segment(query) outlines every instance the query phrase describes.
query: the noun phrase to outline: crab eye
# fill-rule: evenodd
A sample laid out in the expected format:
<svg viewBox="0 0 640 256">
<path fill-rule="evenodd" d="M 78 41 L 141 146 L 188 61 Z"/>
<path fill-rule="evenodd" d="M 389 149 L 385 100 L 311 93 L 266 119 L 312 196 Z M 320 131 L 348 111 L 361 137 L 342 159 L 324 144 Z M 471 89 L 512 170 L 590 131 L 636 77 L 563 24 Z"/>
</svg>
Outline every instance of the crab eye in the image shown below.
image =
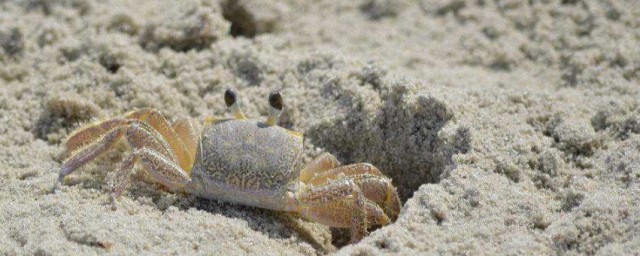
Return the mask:
<svg viewBox="0 0 640 256">
<path fill-rule="evenodd" d="M 227 107 L 231 107 L 236 101 L 237 99 L 236 92 L 232 89 L 228 89 L 225 91 L 224 98 L 225 102 L 227 106 Z"/>
<path fill-rule="evenodd" d="M 231 111 L 234 115 L 236 119 L 246 119 L 245 115 L 244 114 L 241 109 L 240 105 L 237 101 L 237 96 L 236 92 L 232 89 L 228 89 L 225 91 L 224 98 L 225 102 L 227 106 Z"/>
<path fill-rule="evenodd" d="M 281 94 L 277 91 L 273 92 L 269 95 L 269 103 L 271 107 L 271 110 L 266 122 L 267 125 L 270 126 L 276 125 L 277 121 L 281 114 L 283 107 L 283 102 Z"/>
<path fill-rule="evenodd" d="M 277 91 L 273 92 L 269 95 L 269 103 L 271 106 L 272 107 L 278 110 L 282 110 L 283 106 L 283 102 L 281 94 Z"/>
</svg>

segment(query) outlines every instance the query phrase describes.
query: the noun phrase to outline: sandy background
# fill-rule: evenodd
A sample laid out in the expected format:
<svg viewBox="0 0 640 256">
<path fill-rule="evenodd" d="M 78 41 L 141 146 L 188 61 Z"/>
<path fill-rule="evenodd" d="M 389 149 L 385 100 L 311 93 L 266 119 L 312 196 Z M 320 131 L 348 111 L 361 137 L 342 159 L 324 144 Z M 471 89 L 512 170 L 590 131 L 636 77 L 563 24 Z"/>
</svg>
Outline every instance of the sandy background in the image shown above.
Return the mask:
<svg viewBox="0 0 640 256">
<path fill-rule="evenodd" d="M 313 255 L 318 254 L 515 254 L 620 255 L 640 252 L 640 1 L 534 0 L 478 0 L 244 1 L 141 1 L 27 0 L 0 2 L 0 255 L 197 254 Z M 405 205 L 397 223 L 377 230 L 359 244 L 344 246 L 345 232 L 302 221 L 293 221 L 268 211 L 162 192 L 157 186 L 138 182 L 121 199 L 115 212 L 109 206 L 110 174 L 122 156 L 115 151 L 69 177 L 56 193 L 49 192 L 60 168 L 61 143 L 74 128 L 90 120 L 114 116 L 139 107 L 156 107 L 170 119 L 228 115 L 220 94 L 228 87 L 236 87 L 248 116 L 268 114 L 267 94 L 280 89 L 287 105 L 281 125 L 306 133 L 306 161 L 326 151 L 334 153 L 344 163 L 371 161 L 394 180 Z"/>
</svg>

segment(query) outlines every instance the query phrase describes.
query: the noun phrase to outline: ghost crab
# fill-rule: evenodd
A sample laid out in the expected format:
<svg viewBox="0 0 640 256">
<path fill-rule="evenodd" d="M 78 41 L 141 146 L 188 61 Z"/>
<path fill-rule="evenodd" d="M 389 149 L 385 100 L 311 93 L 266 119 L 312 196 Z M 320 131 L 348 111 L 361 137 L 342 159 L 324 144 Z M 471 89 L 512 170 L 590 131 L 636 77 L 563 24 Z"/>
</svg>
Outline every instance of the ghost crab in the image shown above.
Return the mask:
<svg viewBox="0 0 640 256">
<path fill-rule="evenodd" d="M 62 182 L 66 176 L 111 148 L 124 138 L 133 152 L 125 158 L 117 171 L 112 195 L 115 200 L 127 187 L 136 162 L 142 163 L 145 176 L 173 191 L 179 191 L 210 199 L 222 200 L 245 205 L 280 211 L 292 212 L 312 221 L 333 227 L 351 228 L 351 242 L 357 242 L 365 236 L 372 225 L 387 225 L 396 219 L 400 211 L 400 203 L 396 189 L 388 178 L 371 164 L 363 163 L 340 166 L 334 156 L 327 153 L 318 157 L 300 170 L 294 169 L 301 156 L 303 145 L 303 134 L 276 125 L 283 107 L 282 97 L 277 91 L 269 95 L 271 111 L 267 121 L 247 119 L 241 110 L 234 90 L 226 90 L 224 100 L 235 117 L 227 119 L 207 118 L 201 134 L 197 124 L 187 118 L 171 124 L 155 109 L 143 109 L 130 112 L 123 117 L 90 124 L 75 131 L 66 142 L 66 152 L 69 157 L 63 162 L 57 182 Z"/>
</svg>

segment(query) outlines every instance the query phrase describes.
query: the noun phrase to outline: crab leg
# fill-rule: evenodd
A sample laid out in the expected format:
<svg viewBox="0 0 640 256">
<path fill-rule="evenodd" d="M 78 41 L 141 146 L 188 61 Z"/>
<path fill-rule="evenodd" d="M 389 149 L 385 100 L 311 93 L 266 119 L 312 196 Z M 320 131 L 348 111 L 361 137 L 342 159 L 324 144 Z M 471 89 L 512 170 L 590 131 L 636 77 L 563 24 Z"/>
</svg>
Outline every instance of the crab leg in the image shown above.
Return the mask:
<svg viewBox="0 0 640 256">
<path fill-rule="evenodd" d="M 173 128 L 163 115 L 158 110 L 146 108 L 147 109 L 142 109 L 131 112 L 126 115 L 127 118 L 135 119 L 147 123 L 155 130 L 167 141 L 178 160 L 179 165 L 184 169 L 190 169 L 193 163 L 195 158 L 191 158 L 189 151 L 183 140 L 181 139 Z"/>
<path fill-rule="evenodd" d="M 389 223 L 389 219 L 384 213 L 381 208 L 366 198 L 354 182 L 347 180 L 342 180 L 333 182 L 301 192 L 297 197 L 298 206 L 297 212 L 306 218 L 327 225 L 337 227 L 350 227 L 352 234 L 351 241 L 355 243 L 367 234 L 368 220 L 374 220 L 376 224 L 385 224 Z"/>
<path fill-rule="evenodd" d="M 129 125 L 132 121 L 137 121 L 146 123 L 160 134 L 163 139 L 167 141 L 171 149 L 177 157 L 181 167 L 190 170 L 195 158 L 195 153 L 191 154 L 190 151 L 195 151 L 195 146 L 191 147 L 188 144 L 195 140 L 195 131 L 193 124 L 188 125 L 189 122 L 183 121 L 179 124 L 177 123 L 171 126 L 161 113 L 153 109 L 141 109 L 130 112 L 123 118 L 117 118 L 91 124 L 81 128 L 70 136 L 66 143 L 66 150 L 63 154 L 65 157 L 70 155 L 78 149 L 92 143 L 95 139 L 100 137 L 114 129 L 115 127 Z M 193 138 L 185 141 L 185 137 L 189 137 L 193 134 Z M 182 129 L 179 133 L 175 128 Z M 184 137 L 183 134 L 189 134 Z"/>
<path fill-rule="evenodd" d="M 159 183 L 173 190 L 177 189 L 187 184 L 190 180 L 190 176 L 178 166 L 176 157 L 158 133 L 153 130 L 145 123 L 135 121 L 130 125 L 118 127 L 113 130 L 106 135 L 99 141 L 91 145 L 86 149 L 81 150 L 64 163 L 59 178 L 60 182 L 67 175 L 79 167 L 93 159 L 113 146 L 124 136 L 135 151 L 125 159 L 116 176 L 116 183 L 113 190 L 113 197 L 117 198 L 127 186 L 129 182 L 131 171 L 137 161 L 141 160 L 154 182 Z"/>
<path fill-rule="evenodd" d="M 134 149 L 145 147 L 151 148 L 168 158 L 174 160 L 176 158 L 170 150 L 168 145 L 160 138 L 158 133 L 151 130 L 147 124 L 142 122 L 129 120 L 129 125 L 117 127 L 110 131 L 99 140 L 89 145 L 85 148 L 78 150 L 67 159 L 63 164 L 58 179 L 60 182 L 68 175 L 77 169 L 105 152 L 119 142 L 122 136 L 126 136 L 129 143 Z"/>
<path fill-rule="evenodd" d="M 87 145 L 92 144 L 96 139 L 101 137 L 112 130 L 116 127 L 126 125 L 128 121 L 122 118 L 116 118 L 110 120 L 89 124 L 70 135 L 65 144 L 66 149 L 63 155 L 67 157 L 75 151 Z"/>
<path fill-rule="evenodd" d="M 191 119 L 180 119 L 173 124 L 173 129 L 176 133 L 185 146 L 191 162 L 188 167 L 185 171 L 190 171 L 195 160 L 199 133 L 200 127 Z"/>
<path fill-rule="evenodd" d="M 401 209 L 401 205 L 399 197 L 395 188 L 391 183 L 389 178 L 382 176 L 375 176 L 367 173 L 365 174 L 355 175 L 349 177 L 360 189 L 365 197 L 375 203 L 382 208 L 387 216 L 394 221 L 397 219 Z"/>
<path fill-rule="evenodd" d="M 330 180 L 338 179 L 344 176 L 353 176 L 363 174 L 369 174 L 375 176 L 384 177 L 380 170 L 374 166 L 368 163 L 356 163 L 358 164 L 353 164 L 339 167 L 331 169 L 321 173 L 316 174 L 310 181 L 309 179 L 309 184 L 316 185 L 323 184 Z"/>
<path fill-rule="evenodd" d="M 180 168 L 177 164 L 161 154 L 149 148 L 144 147 L 135 149 L 134 152 L 125 159 L 117 173 L 112 196 L 114 200 L 119 197 L 129 184 L 133 168 L 136 162 L 141 161 L 145 167 L 146 173 L 150 174 L 153 181 L 163 185 L 174 191 L 182 187 L 191 181 L 189 174 Z"/>
<path fill-rule="evenodd" d="M 360 163 L 337 167 L 337 161 L 335 157 L 329 153 L 325 153 L 315 159 L 306 166 L 301 172 L 300 179 L 303 183 L 316 187 L 335 180 L 352 180 L 359 188 L 367 199 L 373 201 L 384 210 L 385 214 L 395 221 L 400 211 L 401 204 L 395 187 L 391 184 L 391 180 L 382 174 L 378 168 L 368 163 Z"/>
<path fill-rule="evenodd" d="M 300 172 L 300 180 L 304 183 L 308 182 L 319 175 L 325 171 L 330 170 L 338 165 L 338 161 L 337 161 L 336 157 L 329 153 L 325 153 L 315 158 L 312 162 L 311 162 L 306 165 Z"/>
<path fill-rule="evenodd" d="M 118 142 L 122 137 L 124 133 L 124 127 L 118 127 L 120 128 L 113 129 L 110 133 L 106 135 L 100 140 L 91 145 L 90 145 L 83 149 L 78 151 L 64 162 L 61 168 L 61 171 L 59 175 L 58 180 L 60 182 L 68 175 L 83 165 L 105 152 Z"/>
</svg>

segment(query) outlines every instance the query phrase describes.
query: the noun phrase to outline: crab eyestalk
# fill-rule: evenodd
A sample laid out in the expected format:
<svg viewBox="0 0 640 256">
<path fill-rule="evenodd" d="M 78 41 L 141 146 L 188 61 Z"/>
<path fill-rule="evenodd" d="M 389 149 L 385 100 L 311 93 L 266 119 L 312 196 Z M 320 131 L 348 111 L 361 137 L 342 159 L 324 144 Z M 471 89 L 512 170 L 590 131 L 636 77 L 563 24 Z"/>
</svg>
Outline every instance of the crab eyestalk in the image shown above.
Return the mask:
<svg viewBox="0 0 640 256">
<path fill-rule="evenodd" d="M 232 89 L 228 89 L 225 91 L 224 98 L 225 102 L 227 106 L 231 111 L 237 120 L 238 119 L 246 119 L 246 117 L 242 111 L 240 107 L 240 103 L 238 102 L 237 101 L 237 97 L 236 92 Z"/>
<path fill-rule="evenodd" d="M 271 107 L 270 113 L 267 119 L 266 124 L 269 126 L 277 125 L 276 124 L 282 112 L 283 106 L 283 102 L 282 97 L 280 93 L 276 91 L 277 92 L 272 92 L 269 96 L 269 103 Z"/>
</svg>

